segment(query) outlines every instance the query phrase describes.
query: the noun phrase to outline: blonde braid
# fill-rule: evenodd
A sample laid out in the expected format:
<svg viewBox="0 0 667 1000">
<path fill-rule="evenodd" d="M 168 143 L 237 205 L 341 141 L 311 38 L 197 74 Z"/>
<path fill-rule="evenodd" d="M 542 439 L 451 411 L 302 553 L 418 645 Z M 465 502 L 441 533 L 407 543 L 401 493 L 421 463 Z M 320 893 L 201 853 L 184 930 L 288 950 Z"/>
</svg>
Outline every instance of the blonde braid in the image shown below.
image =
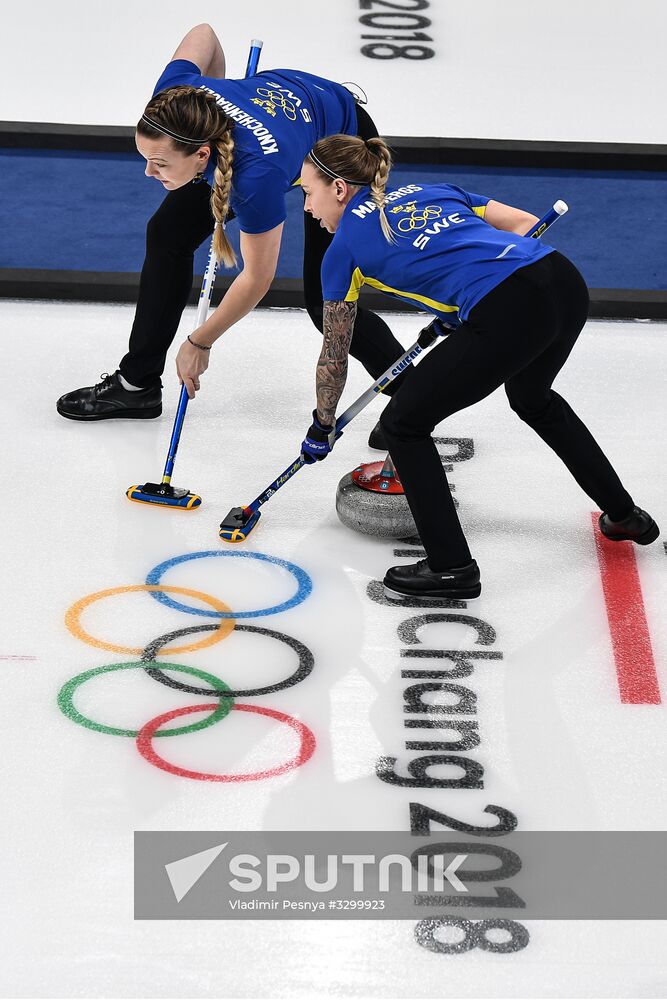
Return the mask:
<svg viewBox="0 0 667 1000">
<path fill-rule="evenodd" d="M 184 94 L 189 94 L 189 90 L 184 87 L 174 87 L 156 94 L 146 109 L 150 116 L 155 115 L 159 116 L 166 113 L 167 116 L 178 112 L 178 106 Z"/>
<path fill-rule="evenodd" d="M 379 164 L 370 185 L 371 197 L 378 210 L 382 232 L 389 243 L 395 244 L 397 240 L 389 224 L 385 210 L 386 198 L 385 191 L 392 162 L 390 150 L 379 136 L 368 140 L 366 144 L 369 149 L 379 160 Z"/>
<path fill-rule="evenodd" d="M 226 267 L 236 266 L 237 260 L 234 250 L 225 233 L 224 225 L 229 209 L 229 204 L 231 193 L 233 155 L 235 144 L 230 126 L 220 136 L 215 138 L 212 143 L 217 151 L 217 160 L 214 172 L 214 181 L 211 193 L 211 210 L 217 224 L 214 233 L 213 243 L 214 251 L 218 259 L 222 261 Z"/>
</svg>

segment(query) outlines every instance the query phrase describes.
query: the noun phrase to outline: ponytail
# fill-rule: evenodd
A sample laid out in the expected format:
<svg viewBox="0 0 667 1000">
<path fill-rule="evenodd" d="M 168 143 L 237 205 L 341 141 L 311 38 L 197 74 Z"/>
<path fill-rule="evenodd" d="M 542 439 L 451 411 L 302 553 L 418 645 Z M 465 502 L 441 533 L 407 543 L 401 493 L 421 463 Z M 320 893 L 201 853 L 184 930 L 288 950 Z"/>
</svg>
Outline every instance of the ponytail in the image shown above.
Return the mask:
<svg viewBox="0 0 667 1000">
<path fill-rule="evenodd" d="M 376 137 L 366 140 L 359 137 L 337 134 L 319 141 L 313 148 L 310 160 L 322 178 L 329 183 L 339 177 L 351 185 L 363 187 L 369 185 L 372 199 L 378 209 L 381 228 L 386 240 L 390 243 L 396 243 L 396 238 L 389 224 L 385 210 L 386 197 L 385 192 L 392 161 L 391 152 L 382 138 Z"/>
<path fill-rule="evenodd" d="M 385 211 L 386 197 L 385 192 L 392 161 L 390 150 L 380 136 L 367 141 L 367 146 L 379 161 L 373 178 L 370 185 L 371 196 L 379 212 L 381 228 L 386 240 L 390 243 L 397 243 L 396 238 L 390 227 Z"/>
</svg>

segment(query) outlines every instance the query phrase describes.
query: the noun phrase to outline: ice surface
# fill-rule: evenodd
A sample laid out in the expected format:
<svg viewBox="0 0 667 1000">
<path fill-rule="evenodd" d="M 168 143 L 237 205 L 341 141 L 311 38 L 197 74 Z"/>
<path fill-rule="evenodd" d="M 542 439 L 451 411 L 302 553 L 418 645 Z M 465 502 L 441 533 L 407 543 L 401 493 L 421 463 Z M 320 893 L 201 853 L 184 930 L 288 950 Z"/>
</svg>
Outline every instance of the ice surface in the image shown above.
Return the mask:
<svg viewBox="0 0 667 1000">
<path fill-rule="evenodd" d="M 383 401 L 377 401 L 349 427 L 326 463 L 305 469 L 267 503 L 255 532 L 243 546 L 223 547 L 216 526 L 231 507 L 248 503 L 296 457 L 312 409 L 318 340 L 304 312 L 275 310 L 253 313 L 212 350 L 210 370 L 187 416 L 173 482 L 202 494 L 205 503 L 195 513 L 154 509 L 126 501 L 126 487 L 160 477 L 178 394 L 171 352 L 165 382 L 163 419 L 79 424 L 56 415 L 56 397 L 117 367 L 131 322 L 131 307 L 0 302 L 4 429 L 2 674 L 3 904 L 9 919 L 3 938 L 2 995 L 371 997 L 663 996 L 666 982 L 664 925 L 650 922 L 528 922 L 530 944 L 514 956 L 475 951 L 449 956 L 428 952 L 414 941 L 414 922 L 134 922 L 132 915 L 132 837 L 135 830 L 409 829 L 408 803 L 415 800 L 469 822 L 489 822 L 482 809 L 491 802 L 516 812 L 522 830 L 660 830 L 667 824 L 665 706 L 627 705 L 620 701 L 591 523 L 591 504 L 545 446 L 509 411 L 502 391 L 446 422 L 437 434 L 474 441 L 474 457 L 455 465 L 451 478 L 483 581 L 483 595 L 458 613 L 483 619 L 496 633 L 492 646 L 474 647 L 469 625 L 449 622 L 425 625 L 418 635 L 429 648 L 500 650 L 503 659 L 479 660 L 466 684 L 475 692 L 481 744 L 469 754 L 485 766 L 484 789 L 415 789 L 393 787 L 375 776 L 378 757 L 415 758 L 404 741 L 444 737 L 404 727 L 402 670 L 419 663 L 401 658 L 400 625 L 423 611 L 373 602 L 367 594 L 405 544 L 355 534 L 338 523 L 334 506 L 337 482 L 358 463 L 378 457 L 365 444 Z M 262 781 L 208 782 L 178 777 L 149 765 L 130 739 L 76 725 L 58 709 L 57 693 L 70 678 L 96 667 L 137 660 L 139 654 L 90 645 L 65 628 L 65 615 L 74 603 L 98 591 L 142 585 L 153 566 L 191 553 L 228 552 L 175 563 L 162 576 L 164 585 L 199 591 L 239 613 L 290 602 L 298 587 L 291 563 L 312 580 L 312 593 L 283 612 L 236 619 L 239 624 L 280 632 L 282 640 L 248 630 L 192 651 L 161 654 L 160 660 L 199 668 L 237 689 L 274 685 L 298 668 L 300 643 L 313 652 L 314 668 L 300 683 L 257 697 L 242 698 L 296 717 L 316 735 L 316 751 L 306 765 Z M 557 386 L 593 430 L 637 501 L 664 525 L 664 324 L 590 322 Z M 159 743 L 160 753 L 185 769 L 238 774 L 269 768 L 295 754 L 296 735 L 268 718 L 233 713 L 221 724 Z M 139 669 L 92 676 L 73 695 L 77 710 L 103 725 L 134 730 L 166 711 L 208 700 L 159 685 Z M 220 620 L 180 612 L 135 589 L 103 597 L 81 610 L 80 624 L 93 639 L 138 650 L 160 635 Z M 635 550 L 659 682 L 666 696 L 665 552 L 661 542 Z M 420 316 L 387 318 L 406 347 L 422 326 Z M 344 401 L 352 401 L 370 381 L 354 361 Z M 212 639 L 213 630 L 173 639 L 171 647 Z M 202 610 L 206 601 L 172 594 Z M 191 329 L 195 312 L 187 312 L 181 332 Z M 173 673 L 173 677 L 206 686 L 199 678 Z"/>
</svg>

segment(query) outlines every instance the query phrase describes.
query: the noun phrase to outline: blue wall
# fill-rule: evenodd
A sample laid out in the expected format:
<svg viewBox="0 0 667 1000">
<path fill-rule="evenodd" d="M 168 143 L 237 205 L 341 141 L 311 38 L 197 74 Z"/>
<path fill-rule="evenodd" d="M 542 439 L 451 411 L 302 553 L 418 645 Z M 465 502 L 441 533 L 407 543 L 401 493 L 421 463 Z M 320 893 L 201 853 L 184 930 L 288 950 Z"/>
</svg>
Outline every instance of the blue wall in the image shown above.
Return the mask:
<svg viewBox="0 0 667 1000">
<path fill-rule="evenodd" d="M 0 200 L 0 268 L 15 268 L 125 272 L 139 271 L 143 260 L 145 223 L 164 196 L 162 186 L 143 175 L 143 160 L 136 154 L 87 153 L 76 151 L 2 150 L 0 156 L 1 195 Z M 660 208 L 667 203 L 667 173 L 515 168 L 397 166 L 392 173 L 393 186 L 415 181 L 449 181 L 465 188 L 526 209 L 540 216 L 558 199 L 566 200 L 571 210 L 550 232 L 548 241 L 570 257 L 582 271 L 591 288 L 667 289 L 667 238 Z M 289 210 L 278 273 L 280 277 L 300 277 L 302 242 L 302 200 L 299 190 L 287 196 Z M 198 254 L 198 272 L 202 272 L 206 254 L 203 248 Z"/>
</svg>

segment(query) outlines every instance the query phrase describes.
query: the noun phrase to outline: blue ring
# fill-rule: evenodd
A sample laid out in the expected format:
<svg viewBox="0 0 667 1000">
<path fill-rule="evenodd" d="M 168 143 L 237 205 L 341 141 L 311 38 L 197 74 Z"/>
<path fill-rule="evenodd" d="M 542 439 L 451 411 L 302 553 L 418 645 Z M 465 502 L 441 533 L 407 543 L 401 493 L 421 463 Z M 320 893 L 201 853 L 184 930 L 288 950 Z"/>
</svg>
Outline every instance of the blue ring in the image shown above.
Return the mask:
<svg viewBox="0 0 667 1000">
<path fill-rule="evenodd" d="M 285 569 L 295 577 L 298 585 L 296 593 L 286 601 L 268 608 L 251 611 L 238 611 L 222 612 L 209 609 L 200 609 L 187 606 L 175 600 L 168 594 L 160 591 L 150 592 L 152 597 L 167 606 L 179 611 L 208 618 L 232 618 L 236 619 L 260 617 L 279 613 L 296 606 L 304 601 L 312 591 L 312 581 L 309 575 L 299 566 L 278 558 L 261 553 L 247 552 L 233 552 L 212 550 L 184 554 L 165 561 L 152 569 L 146 577 L 146 584 L 150 586 L 159 585 L 164 574 L 172 567 L 191 560 L 212 557 L 237 558 L 250 558 L 272 563 Z"/>
</svg>

